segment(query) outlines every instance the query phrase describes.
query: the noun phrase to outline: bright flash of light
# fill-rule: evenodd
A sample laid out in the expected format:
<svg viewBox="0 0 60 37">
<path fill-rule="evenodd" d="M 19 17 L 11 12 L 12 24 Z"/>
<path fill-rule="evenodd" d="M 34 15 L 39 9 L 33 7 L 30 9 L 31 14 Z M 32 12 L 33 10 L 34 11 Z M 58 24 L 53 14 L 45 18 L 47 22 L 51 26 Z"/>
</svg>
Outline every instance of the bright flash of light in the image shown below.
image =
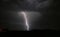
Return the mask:
<svg viewBox="0 0 60 37">
<path fill-rule="evenodd" d="M 25 24 L 27 28 L 27 30 L 29 30 L 29 26 L 28 22 L 27 15 L 25 12 L 21 12 L 24 17 L 25 21 Z"/>
</svg>

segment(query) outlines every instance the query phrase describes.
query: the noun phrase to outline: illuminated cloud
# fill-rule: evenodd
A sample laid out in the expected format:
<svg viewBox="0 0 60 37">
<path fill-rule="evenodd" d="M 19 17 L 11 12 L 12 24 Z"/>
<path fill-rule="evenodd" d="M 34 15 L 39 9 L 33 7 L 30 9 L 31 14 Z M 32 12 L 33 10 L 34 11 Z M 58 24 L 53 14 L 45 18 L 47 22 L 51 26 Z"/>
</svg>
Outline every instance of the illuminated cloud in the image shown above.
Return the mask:
<svg viewBox="0 0 60 37">
<path fill-rule="evenodd" d="M 37 18 L 38 18 L 42 15 L 38 12 L 30 11 L 22 11 L 17 14 L 21 15 L 19 16 L 24 19 L 24 24 L 27 31 L 29 31 L 31 29 L 32 23 L 31 25 L 32 22 L 37 20 Z"/>
</svg>

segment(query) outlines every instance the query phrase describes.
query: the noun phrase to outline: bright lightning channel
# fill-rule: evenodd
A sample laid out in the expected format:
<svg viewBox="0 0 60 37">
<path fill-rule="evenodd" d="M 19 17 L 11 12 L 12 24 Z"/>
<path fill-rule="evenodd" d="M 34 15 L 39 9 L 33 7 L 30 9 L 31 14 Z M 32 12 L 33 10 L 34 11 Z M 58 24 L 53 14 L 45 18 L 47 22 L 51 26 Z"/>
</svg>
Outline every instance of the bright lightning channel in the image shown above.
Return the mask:
<svg viewBox="0 0 60 37">
<path fill-rule="evenodd" d="M 29 26 L 27 16 L 28 15 L 24 12 L 22 12 L 22 16 L 23 15 L 25 20 L 25 24 L 27 28 L 27 32 L 29 30 Z"/>
</svg>

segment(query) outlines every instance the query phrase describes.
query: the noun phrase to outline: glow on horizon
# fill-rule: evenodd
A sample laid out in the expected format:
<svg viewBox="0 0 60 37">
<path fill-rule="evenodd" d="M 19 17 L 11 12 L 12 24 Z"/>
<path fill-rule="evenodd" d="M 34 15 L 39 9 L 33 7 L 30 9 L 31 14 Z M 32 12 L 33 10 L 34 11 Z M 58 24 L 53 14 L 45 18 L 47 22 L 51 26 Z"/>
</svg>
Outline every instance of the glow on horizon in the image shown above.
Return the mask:
<svg viewBox="0 0 60 37">
<path fill-rule="evenodd" d="M 22 12 L 20 13 L 24 16 L 25 22 L 25 24 L 27 28 L 27 32 L 29 30 L 29 26 L 27 16 L 26 12 Z"/>
</svg>

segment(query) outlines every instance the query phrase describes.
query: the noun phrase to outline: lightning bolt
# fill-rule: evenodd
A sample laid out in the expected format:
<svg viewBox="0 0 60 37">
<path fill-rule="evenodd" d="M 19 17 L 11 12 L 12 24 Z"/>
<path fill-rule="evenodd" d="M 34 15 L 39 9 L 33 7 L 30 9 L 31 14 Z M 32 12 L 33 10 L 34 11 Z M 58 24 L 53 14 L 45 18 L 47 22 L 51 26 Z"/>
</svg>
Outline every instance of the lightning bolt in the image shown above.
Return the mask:
<svg viewBox="0 0 60 37">
<path fill-rule="evenodd" d="M 24 17 L 25 21 L 25 24 L 27 28 L 27 30 L 29 30 L 29 26 L 28 22 L 27 15 L 25 12 L 21 12 Z"/>
</svg>

